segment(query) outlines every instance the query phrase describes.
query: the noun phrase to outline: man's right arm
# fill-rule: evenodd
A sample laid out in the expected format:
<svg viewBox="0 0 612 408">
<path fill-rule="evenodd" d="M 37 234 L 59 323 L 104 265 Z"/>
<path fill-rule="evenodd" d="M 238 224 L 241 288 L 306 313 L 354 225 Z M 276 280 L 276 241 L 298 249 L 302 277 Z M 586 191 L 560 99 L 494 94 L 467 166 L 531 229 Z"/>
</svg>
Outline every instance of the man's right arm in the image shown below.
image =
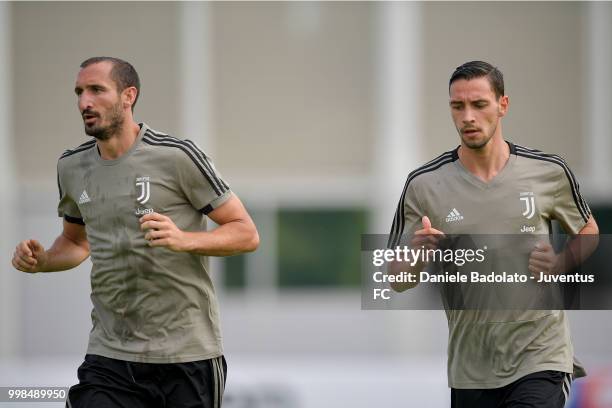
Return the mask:
<svg viewBox="0 0 612 408">
<path fill-rule="evenodd" d="M 40 272 L 50 272 L 67 270 L 75 267 L 82 263 L 89 255 L 90 250 L 84 225 L 69 222 L 64 219 L 62 233 L 58 236 L 51 247 L 47 250 L 37 241 L 32 239 L 23 241 L 18 244 L 15 250 L 12 261 L 13 266 L 18 270 L 31 273 Z"/>
</svg>

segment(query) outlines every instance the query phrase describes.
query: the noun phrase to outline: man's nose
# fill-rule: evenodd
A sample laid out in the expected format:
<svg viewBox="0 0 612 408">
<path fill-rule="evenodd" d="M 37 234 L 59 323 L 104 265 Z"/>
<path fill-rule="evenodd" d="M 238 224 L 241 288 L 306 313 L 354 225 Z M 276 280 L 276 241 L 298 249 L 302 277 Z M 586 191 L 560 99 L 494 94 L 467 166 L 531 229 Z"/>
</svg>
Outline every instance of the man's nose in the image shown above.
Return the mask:
<svg viewBox="0 0 612 408">
<path fill-rule="evenodd" d="M 90 96 L 85 93 L 84 93 L 79 96 L 78 101 L 78 107 L 80 111 L 81 112 L 82 112 L 93 107 L 92 100 Z"/>
<path fill-rule="evenodd" d="M 464 109 L 462 121 L 466 124 L 475 122 L 475 117 L 474 112 L 473 110 L 468 108 L 468 109 Z"/>
</svg>

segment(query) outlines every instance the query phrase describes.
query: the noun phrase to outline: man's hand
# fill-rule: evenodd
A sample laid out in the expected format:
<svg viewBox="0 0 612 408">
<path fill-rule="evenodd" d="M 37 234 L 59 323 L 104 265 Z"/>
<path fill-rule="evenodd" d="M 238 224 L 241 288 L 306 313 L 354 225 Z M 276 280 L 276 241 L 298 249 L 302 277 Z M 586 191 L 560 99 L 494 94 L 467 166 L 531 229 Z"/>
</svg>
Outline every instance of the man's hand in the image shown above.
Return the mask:
<svg viewBox="0 0 612 408">
<path fill-rule="evenodd" d="M 529 259 L 528 268 L 534 277 L 538 277 L 540 272 L 542 272 L 546 275 L 554 275 L 562 273 L 559 260 L 560 259 L 550 244 L 546 242 L 540 242 L 535 245 L 534 249 L 531 253 Z"/>
<path fill-rule="evenodd" d="M 411 241 L 411 248 L 419 248 L 423 246 L 427 249 L 435 249 L 438 247 L 439 241 L 445 237 L 443 232 L 432 227 L 430 219 L 426 216 L 422 216 L 422 228 L 416 231 Z M 407 272 L 415 274 L 418 277 L 420 272 L 424 270 L 427 265 L 419 261 L 412 267 L 409 262 L 394 261 L 388 264 L 388 273 L 392 275 L 398 275 L 403 272 Z M 390 286 L 397 292 L 401 292 L 414 287 L 419 283 L 417 278 L 417 282 L 411 283 L 391 283 Z"/>
<path fill-rule="evenodd" d="M 44 269 L 44 266 L 47 260 L 47 255 L 43 246 L 36 240 L 31 239 L 20 242 L 15 249 L 12 260 L 12 265 L 17 269 L 24 272 L 33 273 L 39 272 Z"/>
<path fill-rule="evenodd" d="M 145 237 L 151 247 L 164 247 L 177 252 L 187 252 L 204 256 L 228 256 L 253 251 L 259 246 L 259 237 L 255 225 L 237 196 L 232 194 L 224 203 L 206 215 L 219 226 L 210 231 L 181 231 L 169 217 L 156 213 L 148 214 L 140 218 L 141 228 L 145 232 Z"/>
<path fill-rule="evenodd" d="M 62 233 L 58 236 L 49 249 L 47 250 L 37 241 L 32 239 L 23 241 L 18 244 L 12 259 L 12 265 L 18 270 L 30 273 L 41 272 L 51 272 L 67 270 L 75 267 L 82 263 L 89 255 L 89 246 L 85 226 L 68 222 L 64 219 Z"/>
<path fill-rule="evenodd" d="M 411 241 L 411 247 L 416 248 L 423 246 L 427 249 L 435 249 L 438 247 L 439 241 L 445 237 L 443 232 L 432 227 L 430 219 L 426 216 L 422 216 L 422 229 L 415 231 L 414 235 Z"/>
<path fill-rule="evenodd" d="M 148 241 L 149 246 L 156 247 L 165 247 L 176 252 L 188 251 L 187 235 L 184 231 L 180 230 L 170 218 L 164 215 L 155 213 L 147 214 L 140 218 L 141 230 L 146 231 L 144 239 Z"/>
</svg>

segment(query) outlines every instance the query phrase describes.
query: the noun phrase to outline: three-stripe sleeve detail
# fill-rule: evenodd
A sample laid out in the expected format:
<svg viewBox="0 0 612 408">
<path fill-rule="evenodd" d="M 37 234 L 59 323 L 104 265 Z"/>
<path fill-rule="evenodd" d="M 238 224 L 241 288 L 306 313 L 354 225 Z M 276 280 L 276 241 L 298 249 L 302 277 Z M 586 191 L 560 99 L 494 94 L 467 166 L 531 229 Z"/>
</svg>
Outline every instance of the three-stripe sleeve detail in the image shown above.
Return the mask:
<svg viewBox="0 0 612 408">
<path fill-rule="evenodd" d="M 155 133 L 149 129 L 143 137 L 143 142 L 150 145 L 173 147 L 180 149 L 190 158 L 207 180 L 217 195 L 220 196 L 229 190 L 229 188 L 226 183 L 217 176 L 212 165 L 210 163 L 204 153 L 199 150 L 192 142 L 178 139 L 170 136 Z"/>
<path fill-rule="evenodd" d="M 60 157 L 58 161 L 57 182 L 60 200 L 63 195 L 63 193 L 60 182 L 59 171 L 59 160 L 68 157 L 77 153 L 85 151 L 90 149 L 97 145 L 95 139 L 92 139 L 80 145 L 74 149 L 64 151 L 64 152 Z"/>
<path fill-rule="evenodd" d="M 584 221 L 587 222 L 591 213 L 588 206 L 580 194 L 578 184 L 573 174 L 563 159 L 557 155 L 544 153 L 538 150 L 530 149 L 521 146 L 515 145 L 516 149 L 516 154 L 523 157 L 550 162 L 559 165 L 563 170 L 566 176 L 569 181 L 573 197 L 576 205 Z"/>
<path fill-rule="evenodd" d="M 454 150 L 443 154 L 410 173 L 404 186 L 395 214 L 388 242 L 388 248 L 396 247 L 399 243 L 405 227 L 405 220 L 404 203 L 409 184 L 417 176 L 437 169 L 448 163 L 450 163 L 456 160 L 456 155 Z"/>
<path fill-rule="evenodd" d="M 59 193 L 59 197 L 60 201 L 63 195 L 63 192 L 61 187 L 59 174 L 59 170 L 58 168 L 57 175 L 57 185 Z"/>
<path fill-rule="evenodd" d="M 96 146 L 96 139 L 91 139 L 73 149 L 65 150 L 62 154 L 58 160 L 57 173 L 57 184 L 59 195 L 60 201 L 63 195 L 63 192 L 60 181 L 59 170 L 59 160 L 60 160 L 78 153 L 89 150 Z"/>
<path fill-rule="evenodd" d="M 75 148 L 76 149 L 67 150 L 60 156 L 60 160 L 64 158 L 83 151 L 88 150 L 92 148 L 96 145 L 96 141 L 95 139 L 91 139 Z"/>
<path fill-rule="evenodd" d="M 217 177 L 216 178 L 216 173 L 212 165 L 208 159 L 208 157 L 190 140 L 185 138 L 184 142 L 188 144 L 193 148 L 195 152 L 199 154 L 200 159 L 205 163 L 210 172 L 214 175 L 215 175 L 216 179 L 226 190 L 230 188 L 229 187 L 221 178 Z"/>
</svg>

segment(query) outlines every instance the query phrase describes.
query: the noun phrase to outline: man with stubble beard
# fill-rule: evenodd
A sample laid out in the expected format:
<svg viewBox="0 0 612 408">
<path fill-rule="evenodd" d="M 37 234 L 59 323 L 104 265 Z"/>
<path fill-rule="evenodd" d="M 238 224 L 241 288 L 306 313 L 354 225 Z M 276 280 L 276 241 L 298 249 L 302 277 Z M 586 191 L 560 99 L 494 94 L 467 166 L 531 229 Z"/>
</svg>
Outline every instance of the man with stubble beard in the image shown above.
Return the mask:
<svg viewBox="0 0 612 408">
<path fill-rule="evenodd" d="M 238 197 L 232 193 L 207 156 L 191 141 L 174 138 L 135 121 L 132 113 L 140 92 L 139 76 L 129 62 L 114 57 L 94 57 L 82 62 L 76 81 L 75 90 L 86 133 L 94 138 L 63 153 L 58 162 L 59 216 L 63 217 L 63 231 L 48 250 L 32 238 L 17 245 L 12 261 L 14 268 L 29 273 L 62 271 L 76 267 L 90 255 L 93 265 L 91 273 L 92 328 L 85 360 L 78 370 L 79 383 L 69 390 L 67 407 L 220 407 L 225 383 L 226 366 L 223 354 L 217 302 L 208 268 L 207 256 L 226 256 L 255 250 L 259 243 L 256 227 Z M 207 216 L 219 226 L 211 231 L 206 230 Z"/>
<path fill-rule="evenodd" d="M 539 236 L 551 234 L 551 221 L 556 220 L 567 234 L 574 237 L 558 255 L 549 242 L 538 242 L 523 253 L 516 250 L 512 254 L 518 259 L 523 273 L 554 275 L 566 273 L 589 256 L 597 245 L 598 226 L 580 192 L 577 181 L 564 160 L 558 156 L 520 146 L 505 140 L 502 134 L 502 120 L 508 112 L 510 101 L 504 90 L 503 74 L 497 68 L 483 61 L 470 61 L 456 68 L 449 81 L 449 105 L 451 116 L 460 138 L 460 145 L 411 172 L 405 184 L 393 223 L 388 247 L 398 247 L 405 233 L 414 248 L 437 248 L 444 235 L 515 234 L 528 243 Z M 586 373 L 575 357 L 566 313 L 562 310 L 522 310 L 518 307 L 513 310 L 446 310 L 449 330 L 448 359 L 448 384 L 451 389 L 451 407 L 456 408 L 532 407 L 543 408 L 562 408 L 568 398 L 572 380 Z M 398 262 L 390 265 L 390 273 L 397 274 L 406 270 L 406 266 Z M 415 283 L 391 285 L 398 291 L 410 289 Z M 423 271 L 427 265 L 417 263 L 412 272 Z"/>
</svg>

